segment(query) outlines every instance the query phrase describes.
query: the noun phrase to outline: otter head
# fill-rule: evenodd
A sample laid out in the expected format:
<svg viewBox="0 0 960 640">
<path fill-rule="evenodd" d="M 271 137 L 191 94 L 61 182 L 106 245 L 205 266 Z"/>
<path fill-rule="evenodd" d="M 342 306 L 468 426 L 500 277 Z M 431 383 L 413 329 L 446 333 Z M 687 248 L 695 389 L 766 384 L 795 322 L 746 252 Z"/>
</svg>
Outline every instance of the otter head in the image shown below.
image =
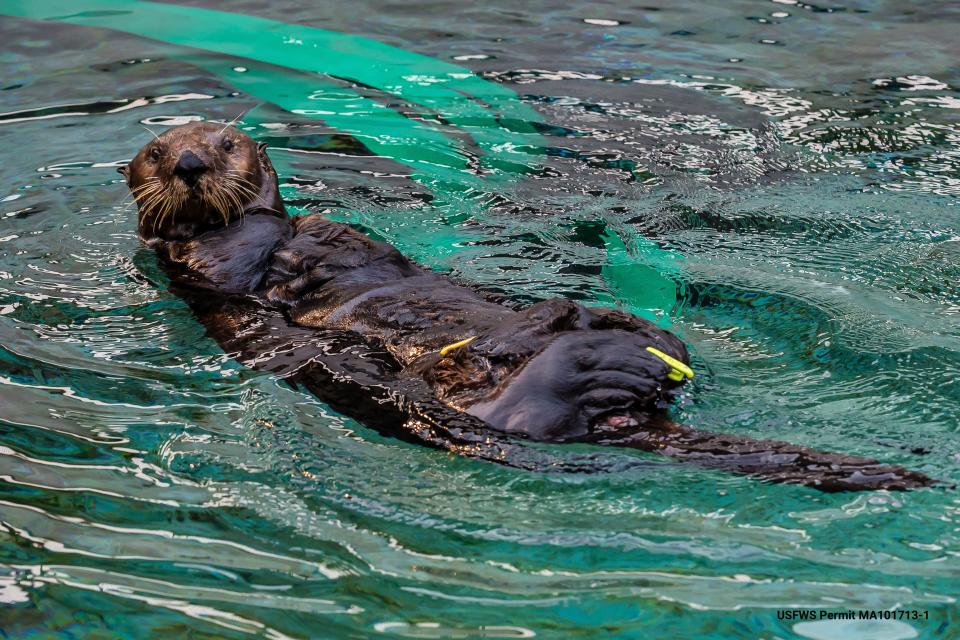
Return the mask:
<svg viewBox="0 0 960 640">
<path fill-rule="evenodd" d="M 139 210 L 139 235 L 147 242 L 162 240 L 185 240 L 205 231 L 224 226 L 248 213 L 260 211 L 286 216 L 279 194 L 277 176 L 266 154 L 266 145 L 257 143 L 247 135 L 232 127 L 215 123 L 203 122 L 183 125 L 164 132 L 142 148 L 129 164 L 117 170 L 124 175 Z"/>
</svg>

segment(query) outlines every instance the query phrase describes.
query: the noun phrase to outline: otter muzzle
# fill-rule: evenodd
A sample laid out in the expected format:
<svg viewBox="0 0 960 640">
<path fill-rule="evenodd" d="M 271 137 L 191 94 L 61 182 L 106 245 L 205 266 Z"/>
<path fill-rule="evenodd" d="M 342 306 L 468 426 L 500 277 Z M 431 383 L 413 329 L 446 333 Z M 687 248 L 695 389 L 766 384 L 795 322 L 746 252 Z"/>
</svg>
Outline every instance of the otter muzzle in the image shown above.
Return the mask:
<svg viewBox="0 0 960 640">
<path fill-rule="evenodd" d="M 181 154 L 175 167 L 173 173 L 183 180 L 187 185 L 191 187 L 195 186 L 201 175 L 209 169 L 208 165 L 200 158 L 188 149 Z"/>
</svg>

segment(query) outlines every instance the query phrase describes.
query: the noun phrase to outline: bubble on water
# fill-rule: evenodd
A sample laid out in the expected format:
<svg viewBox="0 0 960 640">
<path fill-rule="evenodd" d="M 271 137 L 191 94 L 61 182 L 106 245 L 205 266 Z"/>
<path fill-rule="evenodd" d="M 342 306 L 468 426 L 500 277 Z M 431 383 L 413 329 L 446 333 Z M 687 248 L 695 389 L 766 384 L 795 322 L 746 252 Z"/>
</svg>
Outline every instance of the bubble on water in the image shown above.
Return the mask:
<svg viewBox="0 0 960 640">
<path fill-rule="evenodd" d="M 618 26 L 625 23 L 620 21 L 608 19 L 586 18 L 582 20 L 584 23 L 599 26 Z"/>
<path fill-rule="evenodd" d="M 146 118 L 140 121 L 141 124 L 150 125 L 155 125 L 178 126 L 194 122 L 198 122 L 203 120 L 202 117 L 194 115 L 183 115 L 181 116 L 157 116 Z"/>
<path fill-rule="evenodd" d="M 0 603 L 7 604 L 14 604 L 26 602 L 30 601 L 30 594 L 18 585 L 12 576 L 0 576 Z"/>
</svg>

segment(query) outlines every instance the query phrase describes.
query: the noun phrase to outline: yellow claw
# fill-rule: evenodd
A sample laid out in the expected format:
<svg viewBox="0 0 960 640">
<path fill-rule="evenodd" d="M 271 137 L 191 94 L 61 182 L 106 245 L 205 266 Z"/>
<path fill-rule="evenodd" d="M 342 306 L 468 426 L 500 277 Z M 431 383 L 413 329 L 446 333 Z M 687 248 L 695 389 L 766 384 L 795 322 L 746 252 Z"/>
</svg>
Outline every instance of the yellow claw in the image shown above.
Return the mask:
<svg viewBox="0 0 960 640">
<path fill-rule="evenodd" d="M 463 347 L 471 342 L 477 338 L 474 336 L 469 338 L 450 344 L 442 348 L 439 352 L 440 356 L 445 356 L 459 348 Z"/>
<path fill-rule="evenodd" d="M 685 379 L 690 379 L 694 377 L 694 372 L 689 366 L 659 350 L 653 347 L 647 347 L 646 350 L 662 360 L 672 368 L 667 377 L 671 380 L 679 382 Z"/>
</svg>

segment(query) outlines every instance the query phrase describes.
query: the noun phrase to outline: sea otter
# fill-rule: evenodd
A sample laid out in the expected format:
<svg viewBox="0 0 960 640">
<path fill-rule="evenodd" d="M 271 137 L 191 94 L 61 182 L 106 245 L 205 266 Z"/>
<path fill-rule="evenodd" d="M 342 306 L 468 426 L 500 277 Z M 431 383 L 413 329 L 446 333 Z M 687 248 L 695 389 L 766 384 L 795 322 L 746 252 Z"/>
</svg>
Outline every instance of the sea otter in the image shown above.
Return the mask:
<svg viewBox="0 0 960 640">
<path fill-rule="evenodd" d="M 157 252 L 176 293 L 184 298 L 220 345 L 248 366 L 274 372 L 294 385 L 306 387 L 335 408 L 374 427 L 406 439 L 514 466 L 543 470 L 569 467 L 521 441 L 586 442 L 637 448 L 774 481 L 803 484 L 826 491 L 913 488 L 932 484 L 923 474 L 868 459 L 817 451 L 801 446 L 698 431 L 671 422 L 664 414 L 675 392 L 692 374 L 687 349 L 677 337 L 645 320 L 615 309 L 585 306 L 555 298 L 519 310 L 489 300 L 477 290 L 410 262 L 395 248 L 316 214 L 288 217 L 279 194 L 278 180 L 264 147 L 232 126 L 206 122 L 174 127 L 147 143 L 121 171 L 139 209 L 139 237 Z"/>
</svg>

